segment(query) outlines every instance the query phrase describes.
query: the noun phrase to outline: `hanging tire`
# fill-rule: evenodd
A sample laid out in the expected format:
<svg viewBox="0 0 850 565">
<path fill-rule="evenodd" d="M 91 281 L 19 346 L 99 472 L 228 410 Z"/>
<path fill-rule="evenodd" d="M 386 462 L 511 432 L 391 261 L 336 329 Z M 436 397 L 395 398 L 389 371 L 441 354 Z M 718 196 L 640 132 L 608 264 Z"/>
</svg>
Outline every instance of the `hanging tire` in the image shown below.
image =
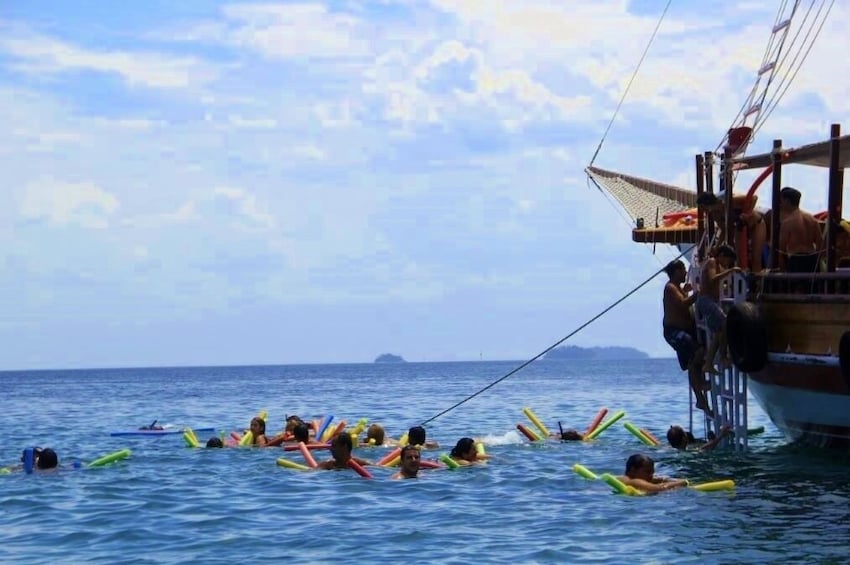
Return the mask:
<svg viewBox="0 0 850 565">
<path fill-rule="evenodd" d="M 850 386 L 850 331 L 845 331 L 840 338 L 839 347 L 839 363 L 842 374 L 846 383 Z"/>
<path fill-rule="evenodd" d="M 732 361 L 739 370 L 745 372 L 756 372 L 762 370 L 767 363 L 768 341 L 767 327 L 760 314 L 757 306 L 750 302 L 742 302 L 733 305 L 727 314 L 726 327 L 728 346 Z M 850 342 L 848 342 L 848 368 L 850 368 Z"/>
</svg>

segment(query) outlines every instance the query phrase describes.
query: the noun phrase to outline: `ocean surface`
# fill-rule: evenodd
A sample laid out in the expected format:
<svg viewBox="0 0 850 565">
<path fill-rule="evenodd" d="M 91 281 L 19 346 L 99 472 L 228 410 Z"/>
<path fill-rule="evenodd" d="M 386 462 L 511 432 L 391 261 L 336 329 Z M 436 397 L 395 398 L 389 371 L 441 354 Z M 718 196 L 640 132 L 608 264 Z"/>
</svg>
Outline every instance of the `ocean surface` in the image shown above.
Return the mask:
<svg viewBox="0 0 850 565">
<path fill-rule="evenodd" d="M 152 423 L 241 431 L 259 410 L 268 410 L 270 434 L 280 429 L 287 413 L 310 419 L 329 414 L 353 424 L 359 417 L 383 424 L 393 438 L 497 380 L 518 364 L 510 362 L 423 363 L 0 372 L 0 466 L 17 463 L 25 446 L 54 447 L 64 468 L 56 472 L 0 475 L 0 562 L 227 563 L 275 559 L 295 563 L 531 563 L 846 562 L 850 525 L 848 456 L 789 447 L 752 400 L 749 427 L 765 425 L 766 433 L 750 438 L 750 453 L 680 453 L 668 448 L 645 448 L 617 422 L 594 442 L 530 444 L 515 431 L 516 423 L 528 423 L 521 409 L 530 406 L 549 428 L 585 428 L 600 407 L 626 410 L 626 419 L 663 437 L 670 423 L 689 424 L 687 379 L 672 359 L 624 361 L 539 361 L 430 423 L 427 432 L 442 445 L 430 458 L 450 449 L 461 436 L 484 437 L 491 460 L 489 464 L 456 470 L 422 471 L 419 480 L 389 481 L 391 469 L 373 468 L 375 479 L 367 480 L 350 471 L 299 472 L 276 466 L 275 459 L 282 456 L 301 462 L 300 456 L 280 449 L 188 449 L 179 434 L 156 438 L 110 437 L 110 433 Z M 657 474 L 689 478 L 692 482 L 734 478 L 735 492 L 702 493 L 687 489 L 646 497 L 615 496 L 605 484 L 581 478 L 570 470 L 577 461 L 598 472 L 623 473 L 626 457 L 640 451 L 655 458 Z M 73 470 L 72 460 L 86 461 L 128 447 L 132 457 L 107 467 Z M 355 454 L 375 462 L 388 451 L 384 448 L 360 448 Z M 203 442 L 214 433 L 198 434 Z"/>
</svg>

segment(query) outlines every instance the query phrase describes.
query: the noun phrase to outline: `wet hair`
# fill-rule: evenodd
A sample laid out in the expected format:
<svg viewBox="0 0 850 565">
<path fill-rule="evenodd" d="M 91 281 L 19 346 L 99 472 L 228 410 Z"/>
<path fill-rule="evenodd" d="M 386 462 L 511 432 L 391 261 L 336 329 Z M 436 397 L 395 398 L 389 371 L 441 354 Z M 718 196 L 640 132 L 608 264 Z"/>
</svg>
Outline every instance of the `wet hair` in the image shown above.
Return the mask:
<svg viewBox="0 0 850 565">
<path fill-rule="evenodd" d="M 562 432 L 561 435 L 561 441 L 581 441 L 584 439 L 581 433 L 573 429 L 569 429 Z"/>
<path fill-rule="evenodd" d="M 679 426 L 670 426 L 667 432 L 667 438 L 670 445 L 677 449 L 683 449 L 687 446 L 688 434 Z"/>
<path fill-rule="evenodd" d="M 349 451 L 353 449 L 353 445 L 352 440 L 350 435 L 346 433 L 341 433 L 334 438 L 332 444 L 333 448 L 343 447 L 347 447 Z"/>
<path fill-rule="evenodd" d="M 366 438 L 368 442 L 369 439 L 374 439 L 376 445 L 383 445 L 385 437 L 385 432 L 382 426 L 378 424 L 373 424 L 368 427 Z"/>
<path fill-rule="evenodd" d="M 251 420 L 252 425 L 255 421 L 259 423 L 261 430 L 260 434 L 265 434 L 266 426 L 265 422 L 262 418 L 258 417 L 256 417 Z"/>
<path fill-rule="evenodd" d="M 50 448 L 45 448 L 40 451 L 37 456 L 36 465 L 38 469 L 52 469 L 58 467 L 58 457 L 54 450 Z"/>
<path fill-rule="evenodd" d="M 670 262 L 665 266 L 663 270 L 668 276 L 668 277 L 672 278 L 673 274 L 680 270 L 686 271 L 686 268 L 684 262 L 680 260 L 675 260 Z"/>
<path fill-rule="evenodd" d="M 297 415 L 291 415 L 286 417 L 285 431 L 292 432 L 296 426 L 306 423 Z"/>
<path fill-rule="evenodd" d="M 471 438 L 467 437 L 463 437 L 457 442 L 455 446 L 450 453 L 451 457 L 463 458 L 468 451 L 473 448 L 475 441 Z"/>
<path fill-rule="evenodd" d="M 303 422 L 298 424 L 293 428 L 292 432 L 295 440 L 306 443 L 309 441 L 309 426 Z"/>
<path fill-rule="evenodd" d="M 801 192 L 789 186 L 783 187 L 780 192 L 780 197 L 785 200 L 790 204 L 798 208 L 801 197 Z"/>
<path fill-rule="evenodd" d="M 408 440 L 409 444 L 414 445 L 424 445 L 426 442 L 426 430 L 421 426 L 414 426 L 408 429 Z"/>
<path fill-rule="evenodd" d="M 401 448 L 400 455 L 400 459 L 403 461 L 405 457 L 406 453 L 412 450 L 419 451 L 416 445 L 410 444 L 408 444 Z"/>
<path fill-rule="evenodd" d="M 224 445 L 221 439 L 217 437 L 212 437 L 207 441 L 206 446 L 208 448 L 222 448 L 225 446 Z"/>
<path fill-rule="evenodd" d="M 626 463 L 625 473 L 627 476 L 631 476 L 631 473 L 636 470 L 642 468 L 647 465 L 654 465 L 654 461 L 649 457 L 645 455 L 641 454 L 632 454 L 628 459 Z"/>
<path fill-rule="evenodd" d="M 737 255 L 735 251 L 731 246 L 727 244 L 723 244 L 716 249 L 715 256 L 717 257 L 724 256 L 730 258 L 734 261 L 737 259 Z"/>
</svg>

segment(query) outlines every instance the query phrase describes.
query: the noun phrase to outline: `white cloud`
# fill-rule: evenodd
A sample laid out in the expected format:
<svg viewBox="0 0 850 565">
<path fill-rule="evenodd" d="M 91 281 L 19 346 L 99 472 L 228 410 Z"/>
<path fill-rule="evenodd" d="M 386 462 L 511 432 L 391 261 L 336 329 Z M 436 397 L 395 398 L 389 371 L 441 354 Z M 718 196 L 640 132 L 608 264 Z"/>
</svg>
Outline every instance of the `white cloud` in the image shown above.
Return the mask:
<svg viewBox="0 0 850 565">
<path fill-rule="evenodd" d="M 27 186 L 19 207 L 20 216 L 28 220 L 43 220 L 52 225 L 58 226 L 75 225 L 86 228 L 104 229 L 109 227 L 109 217 L 120 207 L 116 197 L 90 182 L 77 183 L 59 182 L 46 179 Z"/>
<path fill-rule="evenodd" d="M 141 85 L 153 88 L 176 89 L 201 86 L 215 79 L 218 73 L 214 66 L 193 57 L 179 57 L 158 53 L 92 50 L 48 37 L 31 34 L 0 39 L 0 49 L 20 61 L 13 66 L 18 70 L 37 75 L 59 73 L 77 70 L 89 70 L 120 75 L 131 86 Z"/>
<path fill-rule="evenodd" d="M 275 226 L 275 221 L 273 216 L 264 210 L 261 210 L 256 197 L 241 189 L 223 186 L 214 189 L 214 194 L 219 199 L 232 203 L 234 207 L 233 212 L 243 220 L 248 220 L 247 224 L 242 224 L 243 226 L 251 228 L 257 228 L 270 229 Z"/>
</svg>

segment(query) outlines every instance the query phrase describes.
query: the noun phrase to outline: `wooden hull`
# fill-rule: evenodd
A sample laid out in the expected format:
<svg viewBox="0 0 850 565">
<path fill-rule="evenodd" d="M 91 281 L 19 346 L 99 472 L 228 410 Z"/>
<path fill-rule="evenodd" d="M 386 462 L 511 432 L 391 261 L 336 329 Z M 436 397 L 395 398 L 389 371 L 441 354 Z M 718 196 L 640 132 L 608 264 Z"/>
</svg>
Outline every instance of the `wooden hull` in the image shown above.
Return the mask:
<svg viewBox="0 0 850 565">
<path fill-rule="evenodd" d="M 773 292 L 751 295 L 767 328 L 768 342 L 768 363 L 762 370 L 749 374 L 749 390 L 776 426 L 791 441 L 824 448 L 850 449 L 850 381 L 844 378 L 840 365 L 839 346 L 842 334 L 850 329 L 850 296 L 837 292 L 842 290 L 839 279 L 824 279 L 818 284 L 829 285 L 830 293 L 818 292 L 814 294 L 793 294 Z M 798 280 L 771 275 L 768 290 L 800 289 Z M 812 285 L 810 277 L 806 284 Z"/>
</svg>

